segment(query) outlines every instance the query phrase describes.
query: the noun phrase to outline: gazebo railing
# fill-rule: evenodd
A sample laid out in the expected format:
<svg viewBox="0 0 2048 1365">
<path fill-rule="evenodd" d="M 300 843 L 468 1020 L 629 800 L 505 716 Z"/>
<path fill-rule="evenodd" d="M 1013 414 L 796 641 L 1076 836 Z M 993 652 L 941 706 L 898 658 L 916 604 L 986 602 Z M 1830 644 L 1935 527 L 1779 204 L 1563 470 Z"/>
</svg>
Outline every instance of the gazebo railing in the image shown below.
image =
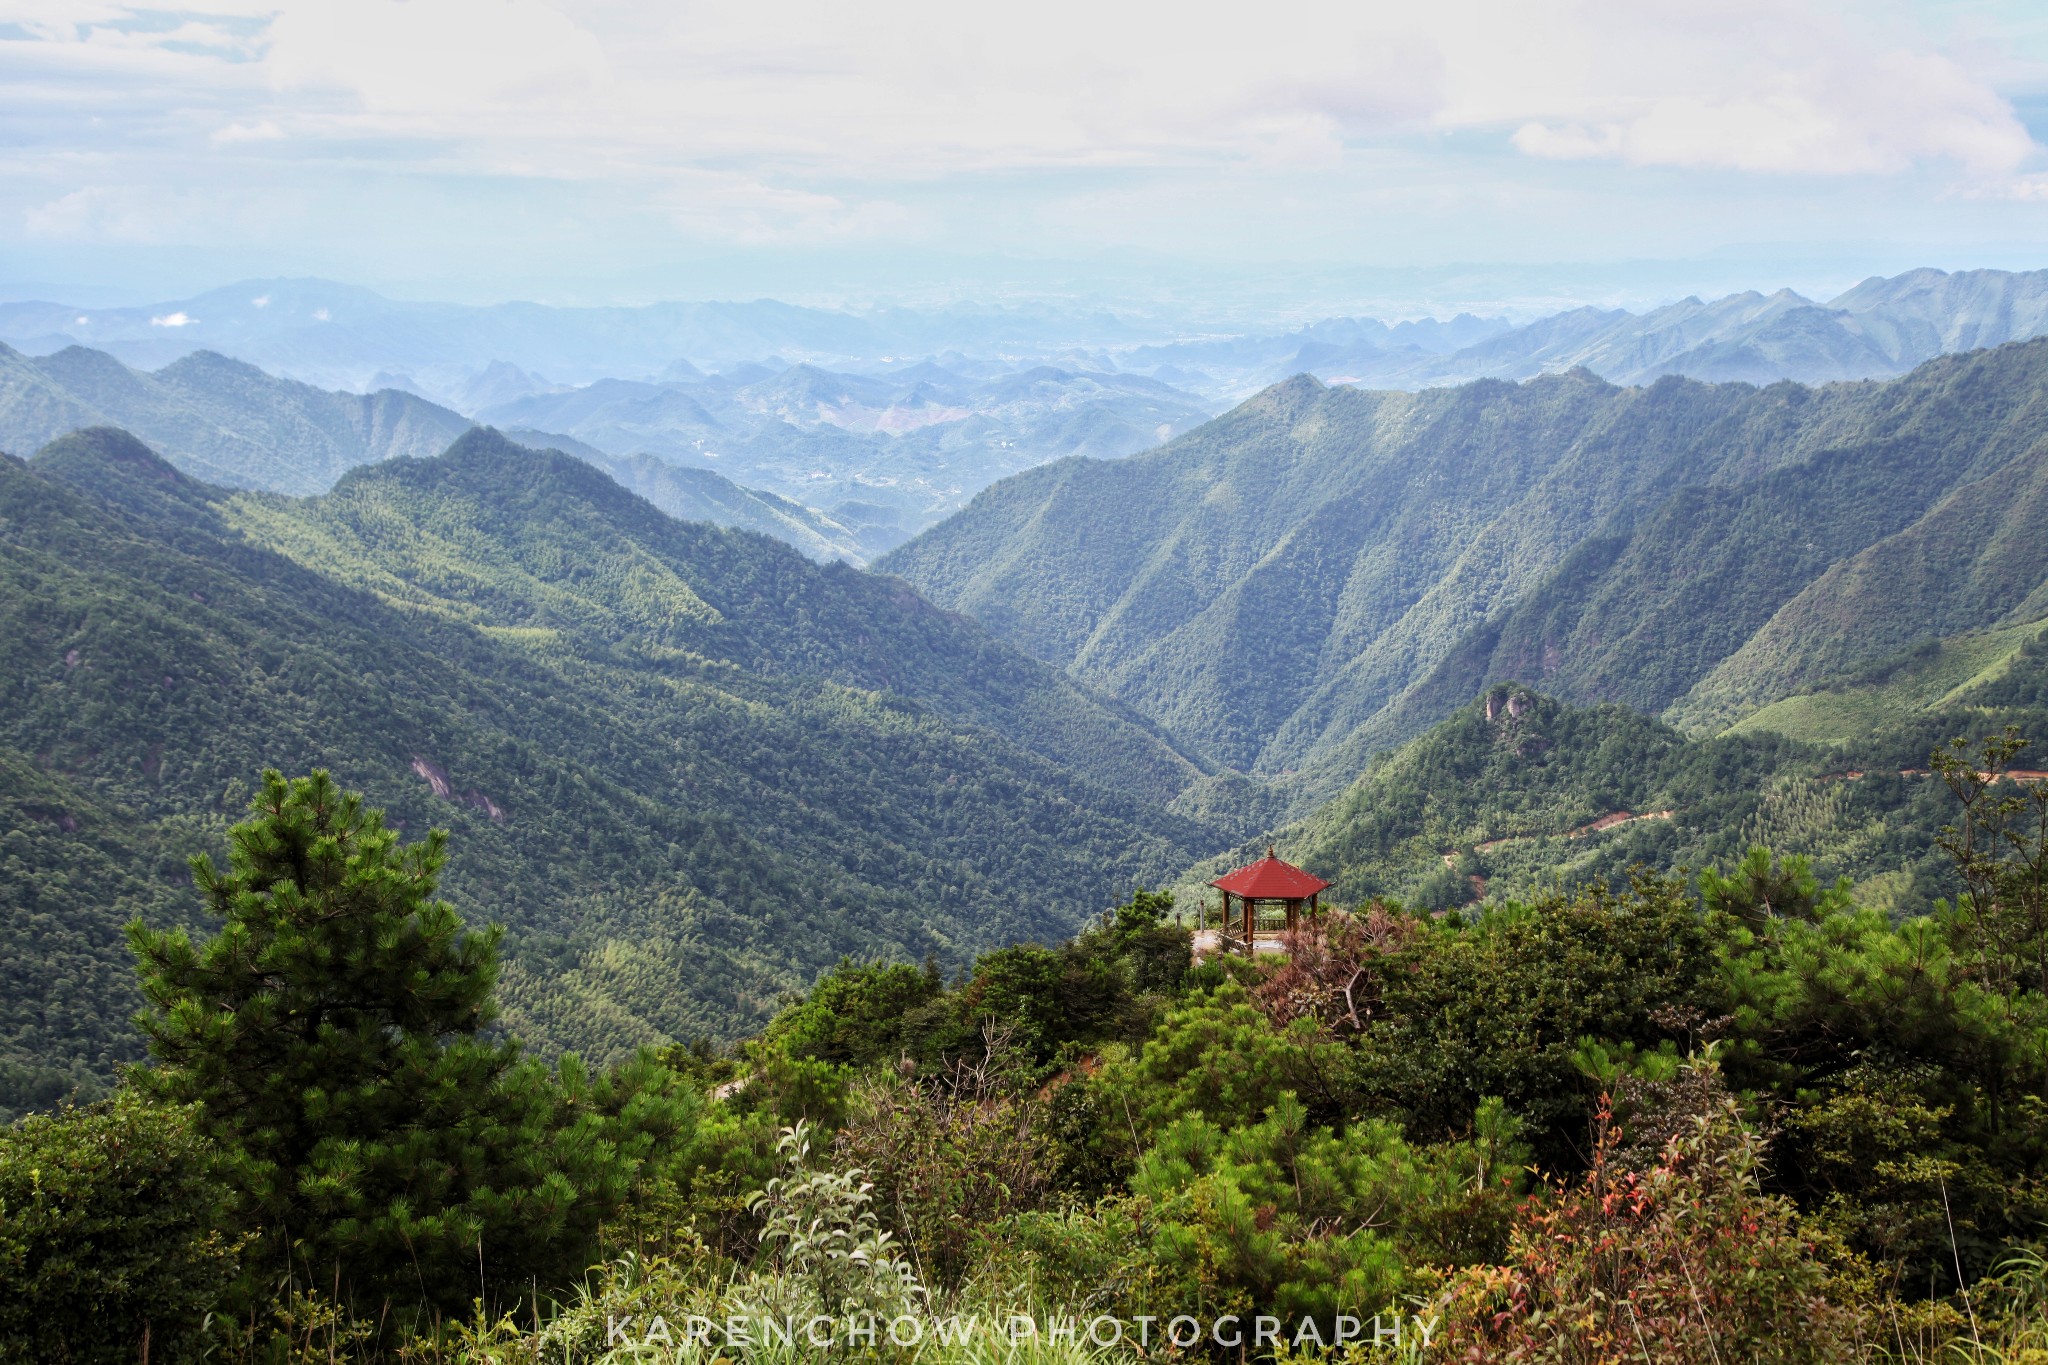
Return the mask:
<svg viewBox="0 0 2048 1365">
<path fill-rule="evenodd" d="M 1252 904 L 1249 913 L 1257 936 L 1262 939 L 1279 937 L 1288 927 L 1287 903 L 1279 901 L 1259 901 Z M 1234 942 L 1242 941 L 1246 910 L 1242 903 L 1225 909 L 1204 908 L 1202 918 L 1203 927 L 1212 925 L 1223 933 L 1226 938 Z"/>
</svg>

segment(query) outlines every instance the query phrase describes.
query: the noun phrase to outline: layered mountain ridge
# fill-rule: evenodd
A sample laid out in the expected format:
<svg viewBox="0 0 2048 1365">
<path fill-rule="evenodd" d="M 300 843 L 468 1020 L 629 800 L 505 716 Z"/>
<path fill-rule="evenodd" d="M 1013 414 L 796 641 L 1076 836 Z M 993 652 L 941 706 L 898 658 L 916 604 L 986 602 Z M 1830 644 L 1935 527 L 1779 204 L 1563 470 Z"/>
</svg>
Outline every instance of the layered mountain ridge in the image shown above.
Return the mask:
<svg viewBox="0 0 2048 1365">
<path fill-rule="evenodd" d="M 195 350 L 213 349 L 327 388 L 410 388 L 471 413 L 533 394 L 605 380 L 694 381 L 712 369 L 736 376 L 752 363 L 777 372 L 793 361 L 878 377 L 935 361 L 956 373 L 987 377 L 1041 366 L 1152 377 L 1213 403 L 1236 400 L 1296 372 L 1374 388 L 1414 389 L 1495 377 L 1518 380 L 1583 366 L 1617 383 L 1646 383 L 1670 373 L 1712 381 L 1834 380 L 1894 377 L 1937 355 L 2031 338 L 2048 327 L 2048 271 L 1919 269 L 1867 280 L 1822 301 L 1785 289 L 1677 299 L 1637 310 L 1586 305 L 1535 318 L 1409 316 L 1410 304 L 1387 317 L 1331 316 L 1290 330 L 1206 323 L 1157 308 L 1133 317 L 1050 305 L 850 310 L 797 307 L 769 300 L 572 309 L 515 302 L 481 307 L 386 299 L 368 290 L 317 280 L 255 280 L 143 307 L 94 309 L 53 302 L 0 302 L 0 340 L 36 354 L 84 344 L 152 369 Z"/>
<path fill-rule="evenodd" d="M 434 456 L 473 425 L 469 418 L 417 395 L 386 388 L 366 395 L 329 391 L 270 375 L 246 363 L 208 352 L 193 353 L 152 373 L 133 370 L 106 353 L 75 347 L 37 358 L 0 347 L 0 449 L 32 451 L 75 430 L 107 425 L 137 433 L 179 469 L 197 478 L 233 487 L 306 495 L 324 492 L 350 469 L 391 459 Z M 773 534 L 818 559 L 864 560 L 868 551 L 859 532 L 799 501 L 741 485 L 711 469 L 675 466 L 645 454 L 616 455 L 559 433 L 519 428 L 518 439 L 529 447 L 561 450 L 595 465 L 675 517 Z"/>
<path fill-rule="evenodd" d="M 1453 350 L 1429 350 L 1374 337 L 1365 345 L 1297 352 L 1296 364 L 1332 382 L 1407 389 L 1494 377 L 1517 380 L 1582 366 L 1618 384 L 1643 385 L 1670 374 L 1716 382 L 1768 383 L 1787 378 L 1809 383 L 1899 376 L 1935 356 L 2029 339 L 2048 331 L 2048 272 L 1920 270 L 1889 278 L 1873 277 L 1823 303 L 1784 288 L 1768 295 L 1753 290 L 1707 301 L 1691 297 L 1641 313 L 1584 306 L 1500 332 Z"/>
<path fill-rule="evenodd" d="M 801 363 L 775 372 L 758 366 L 715 376 L 654 382 L 608 379 L 578 389 L 533 393 L 481 411 L 481 421 L 562 432 L 617 456 L 649 454 L 678 467 L 712 470 L 792 502 L 816 507 L 853 539 L 856 555 L 877 555 L 948 514 L 993 480 L 1067 454 L 1114 458 L 1152 447 L 1207 420 L 1216 407 L 1152 378 L 1041 367 L 989 375 L 965 374 L 929 362 L 879 375 L 844 374 Z"/>
<path fill-rule="evenodd" d="M 195 476 L 227 485 L 305 494 L 323 490 L 349 468 L 396 457 L 436 454 L 471 425 L 467 419 L 416 396 L 388 389 L 363 395 L 331 392 L 269 375 L 252 365 L 209 352 L 192 353 L 150 374 L 133 370 L 106 353 L 75 346 L 34 358 L 0 345 L 0 449 L 33 451 L 76 429 L 112 425 L 135 431 Z"/>
<path fill-rule="evenodd" d="M 1620 701 L 1700 730 L 1718 728 L 1820 676 L 1930 637 L 2040 617 L 2048 563 L 2027 526 L 2048 444 L 2048 341 L 1933 360 L 1899 381 L 1821 386 L 1722 384 L 1667 378 L 1645 388 L 1619 388 L 1581 370 L 1511 385 L 1494 380 L 1410 394 L 1327 387 L 1303 375 L 1160 450 L 1117 462 L 1065 460 L 993 486 L 958 516 L 880 561 L 932 597 L 1124 700 L 1231 764 L 1281 778 L 1306 802 L 1345 786 L 1373 754 L 1423 731 L 1494 681 L 1522 680 L 1578 702 Z M 1894 562 L 1923 565 L 1902 578 Z"/>
</svg>

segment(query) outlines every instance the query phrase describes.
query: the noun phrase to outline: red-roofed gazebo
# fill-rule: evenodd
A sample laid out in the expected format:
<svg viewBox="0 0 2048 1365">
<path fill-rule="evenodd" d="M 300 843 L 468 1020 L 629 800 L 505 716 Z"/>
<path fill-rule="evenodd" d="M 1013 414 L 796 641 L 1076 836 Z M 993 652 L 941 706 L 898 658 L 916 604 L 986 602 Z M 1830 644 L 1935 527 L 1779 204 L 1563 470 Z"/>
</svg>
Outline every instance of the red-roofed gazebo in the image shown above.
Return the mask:
<svg viewBox="0 0 2048 1365">
<path fill-rule="evenodd" d="M 1284 906 L 1284 926 L 1267 926 L 1268 937 L 1297 928 L 1304 903 L 1312 914 L 1317 910 L 1319 894 L 1332 884 L 1278 858 L 1270 845 L 1266 857 L 1208 883 L 1223 893 L 1223 938 L 1248 952 L 1255 951 L 1260 929 L 1260 907 L 1276 905 Z M 1233 898 L 1238 903 L 1235 920 L 1232 913 Z"/>
</svg>

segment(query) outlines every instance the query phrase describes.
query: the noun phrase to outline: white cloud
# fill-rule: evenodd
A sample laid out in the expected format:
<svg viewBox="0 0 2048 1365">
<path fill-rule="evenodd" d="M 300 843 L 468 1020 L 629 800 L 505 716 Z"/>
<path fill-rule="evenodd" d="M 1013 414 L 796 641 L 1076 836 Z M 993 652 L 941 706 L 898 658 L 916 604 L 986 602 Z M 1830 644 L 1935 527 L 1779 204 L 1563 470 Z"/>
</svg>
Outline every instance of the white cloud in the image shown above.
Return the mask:
<svg viewBox="0 0 2048 1365">
<path fill-rule="evenodd" d="M 267 308 L 271 304 L 271 299 L 269 295 L 254 296 L 250 301 L 251 305 L 259 310 Z"/>
<path fill-rule="evenodd" d="M 229 123 L 210 134 L 210 140 L 217 145 L 274 141 L 283 140 L 287 134 L 274 120 L 266 119 L 250 123 Z"/>
<path fill-rule="evenodd" d="M 782 173 L 924 176 L 963 170 L 1054 165 L 1162 165 L 1204 160 L 1317 162 L 1356 142 L 1428 130 L 1497 130 L 1530 156 L 1756 171 L 1879 173 L 1940 159 L 1980 172 L 2008 170 L 2034 149 L 2010 107 L 1986 79 L 1901 18 L 1883 22 L 1845 0 L 1728 0 L 1710 7 L 1670 0 L 1443 0 L 1424 8 L 1334 0 L 1272 0 L 1255 24 L 1223 1 L 1042 0 L 1028 22 L 939 0 L 898 0 L 882 9 L 830 0 L 787 0 L 780 6 L 675 7 L 604 0 L 279 0 L 271 7 L 215 2 L 169 23 L 154 12 L 101 3 L 0 0 L 0 8 L 42 9 L 40 54 L 46 67 L 155 75 L 203 101 L 206 72 L 229 120 L 208 135 L 217 144 L 284 140 L 283 112 L 310 135 L 467 147 L 488 170 L 587 177 L 754 162 L 756 178 Z"/>
<path fill-rule="evenodd" d="M 1528 121 L 1512 136 L 1515 147 L 1534 156 L 1564 159 L 1608 158 L 1631 164 L 1833 175 L 1898 173 L 1921 161 L 1949 161 L 1976 175 L 2011 172 L 2037 149 L 2008 102 L 1941 55 L 1894 50 L 1867 52 L 1837 47 L 1824 59 L 1720 73 L 1710 82 L 1671 79 L 1664 91 L 1558 101 L 1592 117 Z"/>
<path fill-rule="evenodd" d="M 166 315 L 152 316 L 149 323 L 153 326 L 172 328 L 180 328 L 194 324 L 198 321 L 182 311 L 177 311 Z"/>
<path fill-rule="evenodd" d="M 95 0 L 0 0 L 0 20 L 24 25 L 33 39 L 0 43 L 0 105 L 15 161 L 41 165 L 44 202 L 21 210 L 31 236 L 123 241 L 215 240 L 222 223 L 260 221 L 272 207 L 227 202 L 247 190 L 256 161 L 455 183 L 496 178 L 606 186 L 686 235 L 754 242 L 922 237 L 936 230 L 927 202 L 949 178 L 975 188 L 1018 173 L 1096 169 L 1369 173 L 1379 152 L 1509 147 L 1535 177 L 1556 160 L 1771 176 L 1882 176 L 1930 167 L 1981 197 L 2023 198 L 2040 153 L 1996 83 L 2018 68 L 1981 39 L 1950 51 L 1906 9 L 1836 0 L 1431 0 L 1269 0 L 1256 16 L 1221 0 L 1043 0 L 1026 16 L 939 0 L 786 0 L 774 7 L 612 0 L 208 0 L 175 14 Z M 179 173 L 209 158 L 243 177 L 212 196 L 183 189 Z M 152 194 L 78 188 L 82 181 L 179 186 Z"/>
<path fill-rule="evenodd" d="M 356 98 L 371 112 L 473 116 L 481 113 L 520 114 L 592 100 L 601 105 L 608 64 L 599 37 L 544 0 L 296 0 L 283 5 L 270 29 L 266 71 L 278 88 L 340 91 Z"/>
<path fill-rule="evenodd" d="M 849 240 L 881 236 L 902 236 L 916 231 L 915 216 L 900 205 L 882 199 L 852 202 L 835 195 L 773 186 L 739 175 L 685 171 L 673 177 L 661 200 L 672 222 L 693 233 L 751 243 L 767 243 L 828 239 Z"/>
<path fill-rule="evenodd" d="M 102 187 L 84 187 L 25 211 L 24 228 L 28 237 L 49 239 L 141 241 L 152 240 L 153 224 L 136 209 L 131 197 Z"/>
<path fill-rule="evenodd" d="M 546 174 L 727 167 L 746 158 L 761 172 L 926 176 L 964 170 L 1061 165 L 1171 165 L 1191 161 L 1318 162 L 1356 142 L 1428 130 L 1498 130 L 1528 155 L 1768 172 L 1885 173 L 1935 159 L 1979 173 L 2007 171 L 2034 150 L 2006 99 L 1905 20 L 1883 23 L 1844 0 L 1732 0 L 1710 7 L 1669 0 L 1442 0 L 1424 9 L 1341 0 L 1273 0 L 1254 23 L 1220 0 L 1175 4 L 1042 0 L 1028 22 L 939 0 L 899 0 L 882 10 L 830 0 L 787 0 L 779 6 L 672 8 L 611 2 L 559 7 L 539 0 L 284 0 L 265 49 L 264 73 L 284 99 L 340 98 L 324 112 L 332 132 L 475 140 L 511 168 Z"/>
<path fill-rule="evenodd" d="M 2048 203 L 2048 175 L 2036 174 L 1992 179 L 1962 187 L 1956 197 L 1965 199 L 1998 200 L 2028 203 Z"/>
<path fill-rule="evenodd" d="M 166 189 L 136 183 L 113 185 L 87 185 L 22 211 L 23 236 L 31 239 L 81 243 L 157 244 L 228 239 L 245 241 L 290 235 L 303 229 L 303 211 L 261 185 L 243 184 L 216 190 L 187 185 Z"/>
</svg>

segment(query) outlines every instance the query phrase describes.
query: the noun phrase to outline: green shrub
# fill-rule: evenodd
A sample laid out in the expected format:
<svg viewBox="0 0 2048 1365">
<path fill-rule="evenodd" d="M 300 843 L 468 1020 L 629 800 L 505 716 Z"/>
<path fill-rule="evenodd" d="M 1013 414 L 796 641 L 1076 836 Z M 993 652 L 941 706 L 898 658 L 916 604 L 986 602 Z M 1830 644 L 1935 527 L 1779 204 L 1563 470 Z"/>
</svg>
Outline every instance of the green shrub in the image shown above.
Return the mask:
<svg viewBox="0 0 2048 1365">
<path fill-rule="evenodd" d="M 922 970 L 903 964 L 863 963 L 843 960 L 814 985 L 805 1000 L 777 1014 L 761 1041 L 796 1058 L 845 1065 L 893 1063 L 903 1045 L 905 1018 L 939 994 L 943 985 L 936 964 L 928 961 Z"/>
<path fill-rule="evenodd" d="M 991 1038 L 990 1055 L 978 1063 L 960 1062 L 929 1078 L 875 1077 L 855 1091 L 850 1123 L 836 1137 L 837 1154 L 872 1180 L 880 1214 L 914 1255 L 921 1272 L 940 1288 L 956 1288 L 968 1267 L 974 1246 L 992 1224 L 1013 1213 L 1040 1207 L 1050 1197 L 1057 1152 L 1035 1091 L 1021 1082 L 999 1038 Z"/>
<path fill-rule="evenodd" d="M 218 1295 L 236 1275 L 243 1239 L 228 1230 L 229 1193 L 220 1176 L 216 1155 L 184 1109 L 151 1105 L 126 1092 L 107 1102 L 23 1118 L 0 1134 L 0 1323 L 0 1358 L 58 1365 L 138 1361 L 174 1362 L 198 1357 L 201 1329 Z"/>
</svg>

